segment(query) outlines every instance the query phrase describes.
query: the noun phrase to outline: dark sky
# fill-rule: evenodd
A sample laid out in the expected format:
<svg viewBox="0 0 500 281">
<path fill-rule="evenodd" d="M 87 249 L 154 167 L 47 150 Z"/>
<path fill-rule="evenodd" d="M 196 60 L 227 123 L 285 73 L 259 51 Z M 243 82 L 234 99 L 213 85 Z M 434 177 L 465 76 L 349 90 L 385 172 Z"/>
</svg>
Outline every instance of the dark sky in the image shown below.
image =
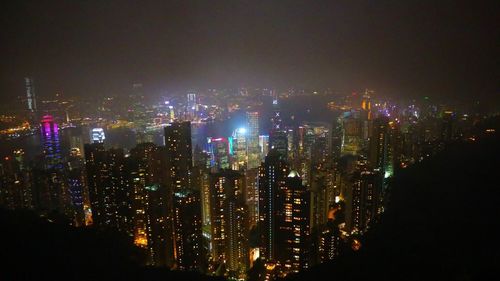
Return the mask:
<svg viewBox="0 0 500 281">
<path fill-rule="evenodd" d="M 39 95 L 46 96 L 62 90 L 67 95 L 98 95 L 124 92 L 133 82 L 141 81 L 150 92 L 158 93 L 192 88 L 249 86 L 264 87 L 284 87 L 288 86 L 316 88 L 327 87 L 347 92 L 368 87 L 392 96 L 476 97 L 483 99 L 498 99 L 499 85 L 499 1 L 448 1 L 444 0 L 364 1 L 211 1 L 67 1 L 3 1 L 0 5 L 0 72 L 0 96 L 15 96 L 23 94 L 23 76 L 30 75 L 36 79 Z"/>
</svg>

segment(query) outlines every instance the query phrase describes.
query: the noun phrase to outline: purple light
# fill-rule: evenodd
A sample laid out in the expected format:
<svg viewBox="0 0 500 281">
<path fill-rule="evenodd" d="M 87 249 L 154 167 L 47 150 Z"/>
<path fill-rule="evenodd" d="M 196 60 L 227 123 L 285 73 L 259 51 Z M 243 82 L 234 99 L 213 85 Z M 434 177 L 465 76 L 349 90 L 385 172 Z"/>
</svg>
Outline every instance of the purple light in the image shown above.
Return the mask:
<svg viewBox="0 0 500 281">
<path fill-rule="evenodd" d="M 44 125 L 44 131 L 47 136 L 49 135 L 50 129 L 50 123 L 48 122 L 46 122 L 42 125 Z"/>
</svg>

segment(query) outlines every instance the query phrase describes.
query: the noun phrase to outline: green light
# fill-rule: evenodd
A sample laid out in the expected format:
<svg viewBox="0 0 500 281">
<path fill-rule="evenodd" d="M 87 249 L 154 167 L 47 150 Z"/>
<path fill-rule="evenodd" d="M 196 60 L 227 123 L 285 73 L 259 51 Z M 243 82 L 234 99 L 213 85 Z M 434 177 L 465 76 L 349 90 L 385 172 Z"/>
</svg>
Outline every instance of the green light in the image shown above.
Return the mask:
<svg viewBox="0 0 500 281">
<path fill-rule="evenodd" d="M 152 184 L 154 185 L 146 186 L 145 185 L 145 189 L 151 191 L 157 191 L 159 187 L 159 185 L 157 184 Z"/>
</svg>

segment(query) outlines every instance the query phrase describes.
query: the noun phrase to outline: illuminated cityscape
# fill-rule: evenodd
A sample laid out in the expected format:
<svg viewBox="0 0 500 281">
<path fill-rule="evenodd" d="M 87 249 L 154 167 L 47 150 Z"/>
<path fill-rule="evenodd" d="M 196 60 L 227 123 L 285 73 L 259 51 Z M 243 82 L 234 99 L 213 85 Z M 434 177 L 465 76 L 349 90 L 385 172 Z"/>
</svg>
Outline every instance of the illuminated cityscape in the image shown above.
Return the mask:
<svg viewBox="0 0 500 281">
<path fill-rule="evenodd" d="M 34 243 L 51 241 L 59 231 L 79 246 L 54 242 L 54 254 L 77 263 L 80 270 L 66 280 L 242 280 L 255 281 L 288 280 L 407 280 L 417 280 L 425 274 L 404 275 L 385 260 L 399 260 L 431 268 L 435 249 L 429 248 L 427 257 L 417 256 L 418 247 L 397 238 L 411 228 L 412 239 L 447 244 L 456 247 L 455 232 L 425 232 L 443 226 L 455 230 L 450 212 L 486 209 L 476 198 L 493 201 L 496 195 L 479 195 L 480 181 L 494 175 L 497 147 L 499 123 L 498 83 L 476 77 L 468 79 L 465 70 L 452 65 L 414 62 L 403 48 L 412 48 L 414 57 L 430 61 L 444 53 L 461 53 L 442 41 L 438 52 L 415 39 L 423 50 L 418 54 L 407 34 L 428 28 L 405 22 L 405 34 L 386 39 L 399 46 L 397 53 L 378 38 L 368 50 L 368 40 L 355 37 L 373 37 L 371 30 L 393 27 L 391 22 L 365 23 L 346 40 L 322 39 L 337 31 L 324 26 L 333 23 L 347 35 L 349 19 L 325 8 L 306 7 L 302 2 L 296 12 L 306 13 L 304 23 L 292 23 L 288 12 L 281 13 L 274 3 L 251 8 L 279 14 L 257 24 L 244 7 L 234 14 L 225 7 L 211 13 L 209 4 L 188 4 L 163 15 L 164 7 L 130 14 L 131 27 L 110 31 L 107 27 L 87 38 L 69 42 L 69 51 L 37 51 L 46 54 L 64 53 L 56 65 L 68 64 L 69 73 L 56 72 L 45 62 L 35 66 L 11 65 L 13 74 L 1 80 L 0 131 L 0 211 L 13 215 L 8 230 L 15 229 L 18 221 L 28 218 Z M 472 280 L 481 275 L 472 266 L 460 272 L 449 268 L 460 265 L 449 255 L 441 270 L 453 280 Z M 480 236 L 483 217 L 476 217 L 477 221 L 461 225 L 471 241 L 491 238 Z M 33 271 L 48 279 L 59 266 L 37 258 Z M 165 15 L 173 26 L 164 29 L 168 40 L 150 30 Z M 13 266 L 6 280 L 33 280 Z M 101 47 L 101 53 L 83 49 L 93 40 L 112 47 Z M 30 267 L 32 253 L 22 252 L 20 263 Z M 299 35 L 292 34 L 278 19 L 287 20 Z M 43 235 L 36 230 L 54 226 L 59 230 Z M 74 4 L 80 18 L 82 9 L 94 9 L 86 4 Z M 385 257 L 366 268 L 362 267 L 377 255 Z M 34 59 L 33 49 L 20 49 L 20 53 Z M 2 240 L 15 241 L 12 247 L 21 247 L 14 234 Z M 113 20 L 99 18 L 97 25 L 107 26 Z M 445 20 L 431 15 L 433 21 L 447 27 Z M 82 33 L 82 27 L 75 26 L 67 33 Z M 441 202 L 458 197 L 450 207 Z M 403 64 L 411 70 L 397 75 Z M 459 187 L 476 181 L 462 193 Z M 61 32 L 44 22 L 44 29 Z M 56 22 L 66 24 L 70 20 L 57 17 Z M 240 35 L 249 23 L 256 26 Z M 448 214 L 446 219 L 438 219 L 437 213 Z M 21 7 L 35 13 L 31 4 Z M 32 25 L 16 30 L 35 30 Z M 458 187 L 440 191 L 446 185 Z M 103 267 L 86 266 L 100 262 Z M 318 13 L 318 22 L 309 18 Z M 119 59 L 114 52 L 124 52 Z M 335 14 L 344 20 L 336 22 Z M 58 41 L 58 35 L 47 39 Z M 64 274 L 74 269 L 69 265 Z"/>
</svg>

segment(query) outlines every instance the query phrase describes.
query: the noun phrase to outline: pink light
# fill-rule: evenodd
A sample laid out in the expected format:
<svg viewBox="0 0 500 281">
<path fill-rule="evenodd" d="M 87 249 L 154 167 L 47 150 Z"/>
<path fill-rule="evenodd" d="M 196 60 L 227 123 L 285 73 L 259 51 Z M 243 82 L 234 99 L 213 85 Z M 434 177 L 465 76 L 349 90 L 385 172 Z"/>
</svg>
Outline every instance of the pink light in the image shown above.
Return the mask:
<svg viewBox="0 0 500 281">
<path fill-rule="evenodd" d="M 211 138 L 211 141 L 214 142 L 222 141 L 224 142 L 228 142 L 227 138 L 220 137 L 222 138 Z"/>
<path fill-rule="evenodd" d="M 48 122 L 46 122 L 42 125 L 44 125 L 44 130 L 46 135 L 48 135 L 50 131 L 50 123 Z"/>
</svg>

